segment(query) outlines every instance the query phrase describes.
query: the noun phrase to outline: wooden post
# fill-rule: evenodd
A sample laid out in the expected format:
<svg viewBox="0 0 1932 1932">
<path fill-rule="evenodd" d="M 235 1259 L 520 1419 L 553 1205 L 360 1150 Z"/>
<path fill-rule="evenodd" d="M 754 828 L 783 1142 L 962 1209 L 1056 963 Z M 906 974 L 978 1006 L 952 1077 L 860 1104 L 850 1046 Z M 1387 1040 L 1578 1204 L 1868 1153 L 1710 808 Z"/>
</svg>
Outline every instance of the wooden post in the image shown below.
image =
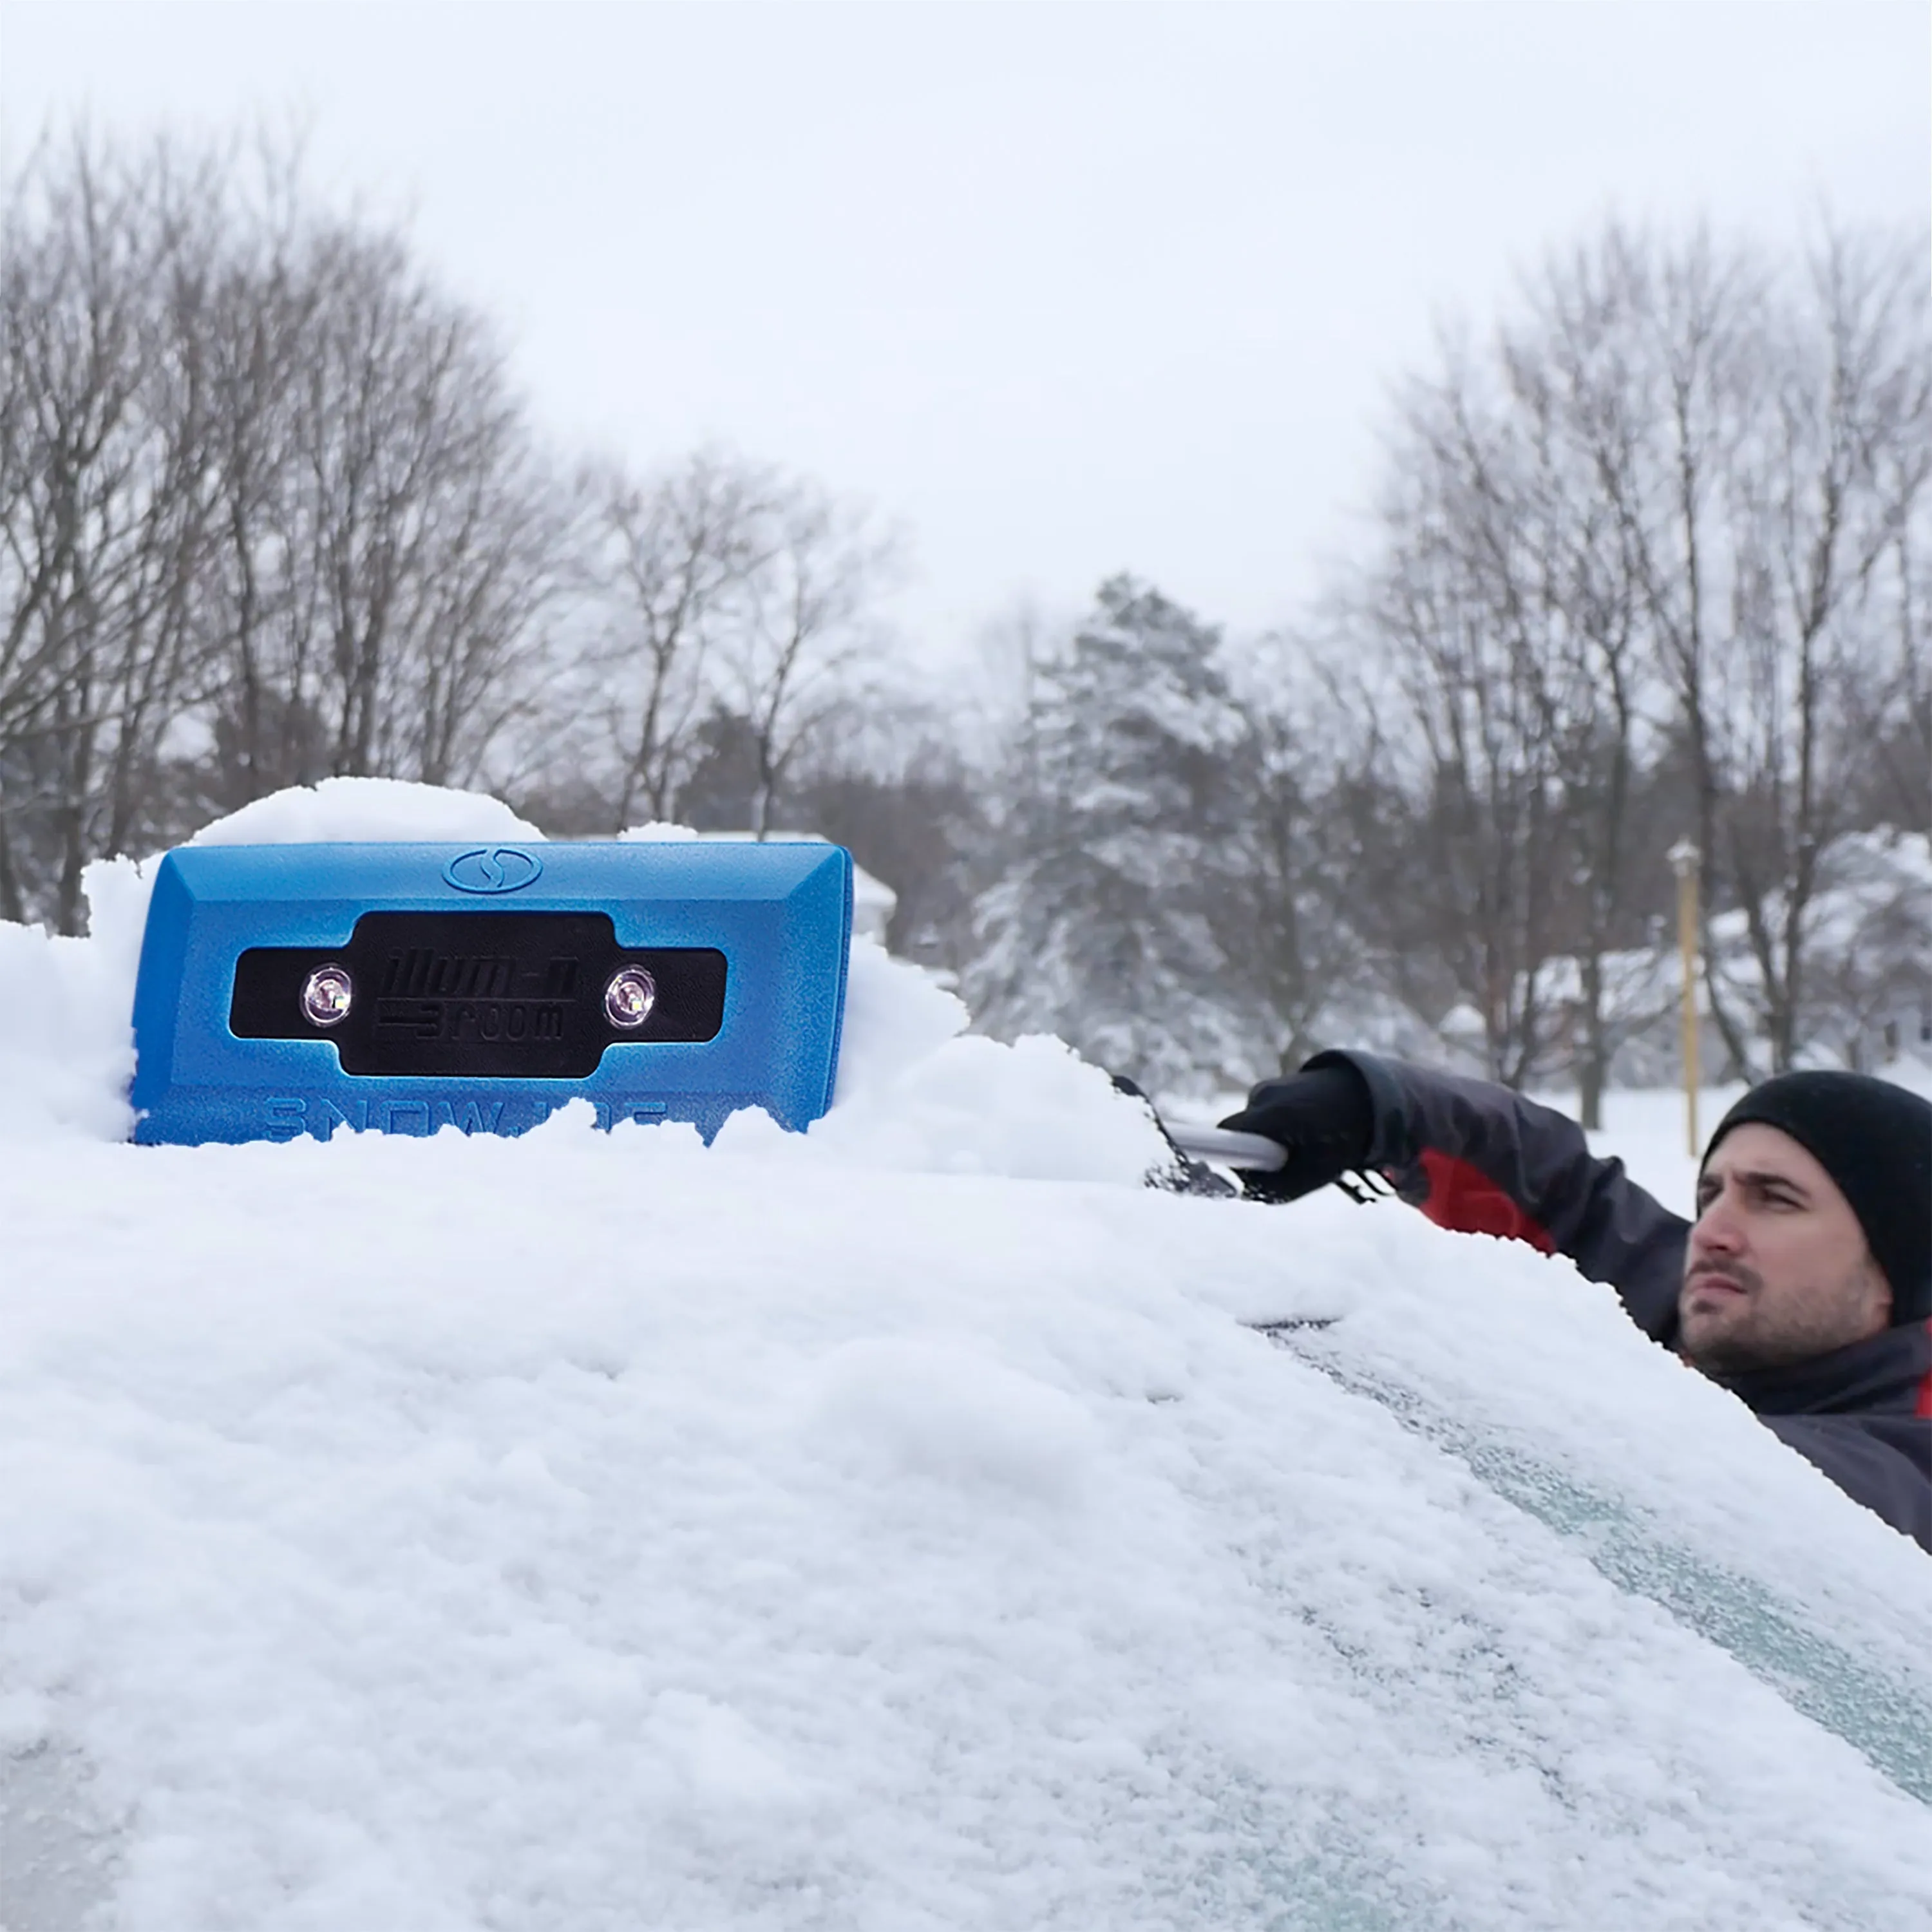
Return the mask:
<svg viewBox="0 0 1932 1932">
<path fill-rule="evenodd" d="M 1687 1148 L 1694 1161 L 1700 1152 L 1697 1092 L 1700 1082 L 1696 992 L 1699 958 L 1700 851 L 1694 843 L 1686 838 L 1672 848 L 1668 856 L 1678 881 L 1678 913 L 1682 980 L 1681 1012 L 1682 1074 L 1685 1092 Z"/>
</svg>

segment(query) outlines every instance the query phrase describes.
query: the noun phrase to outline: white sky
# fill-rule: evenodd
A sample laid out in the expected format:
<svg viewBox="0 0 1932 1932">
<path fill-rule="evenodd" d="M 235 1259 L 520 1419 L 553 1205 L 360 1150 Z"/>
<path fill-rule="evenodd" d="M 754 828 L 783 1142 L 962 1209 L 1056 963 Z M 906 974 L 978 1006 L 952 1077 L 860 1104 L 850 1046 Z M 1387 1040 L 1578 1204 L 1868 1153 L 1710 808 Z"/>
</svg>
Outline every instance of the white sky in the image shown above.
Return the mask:
<svg viewBox="0 0 1932 1932">
<path fill-rule="evenodd" d="M 320 182 L 412 217 L 418 242 L 452 287 L 500 318 L 540 420 L 562 441 L 654 461 L 712 438 L 816 475 L 904 521 L 916 566 L 899 620 L 930 651 L 958 646 L 1022 594 L 1070 610 L 1121 566 L 1238 629 L 1289 615 L 1370 488 L 1384 386 L 1426 358 L 1436 315 L 1493 314 L 1519 267 L 1610 212 L 1792 235 L 1822 206 L 1847 218 L 1932 222 L 1932 12 L 1922 4 L 943 5 L 83 4 L 0 0 L 0 158 L 16 164 L 42 125 L 84 110 L 100 130 L 230 129 L 257 114 L 306 116 Z"/>
</svg>

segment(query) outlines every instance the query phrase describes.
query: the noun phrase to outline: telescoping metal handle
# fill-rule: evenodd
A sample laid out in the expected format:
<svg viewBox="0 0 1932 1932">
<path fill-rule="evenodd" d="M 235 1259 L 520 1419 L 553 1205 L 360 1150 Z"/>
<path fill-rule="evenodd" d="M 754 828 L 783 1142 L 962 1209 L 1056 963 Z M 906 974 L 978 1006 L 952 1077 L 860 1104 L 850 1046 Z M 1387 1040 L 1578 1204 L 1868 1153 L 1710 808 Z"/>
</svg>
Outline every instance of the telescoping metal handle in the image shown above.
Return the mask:
<svg viewBox="0 0 1932 1932">
<path fill-rule="evenodd" d="M 1169 1123 L 1167 1130 L 1174 1144 L 1190 1157 L 1257 1172 L 1274 1172 L 1287 1165 L 1287 1151 L 1276 1142 L 1264 1136 L 1213 1127 Z"/>
</svg>

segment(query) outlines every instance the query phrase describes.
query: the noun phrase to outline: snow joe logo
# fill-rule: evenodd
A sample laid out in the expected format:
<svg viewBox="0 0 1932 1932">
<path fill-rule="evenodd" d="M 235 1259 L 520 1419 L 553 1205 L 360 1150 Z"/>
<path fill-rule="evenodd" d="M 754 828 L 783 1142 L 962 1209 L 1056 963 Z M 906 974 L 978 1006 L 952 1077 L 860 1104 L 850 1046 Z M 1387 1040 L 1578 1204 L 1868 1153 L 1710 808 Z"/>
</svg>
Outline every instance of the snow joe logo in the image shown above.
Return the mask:
<svg viewBox="0 0 1932 1932">
<path fill-rule="evenodd" d="M 467 893 L 500 894 L 516 891 L 530 884 L 542 874 L 542 862 L 534 855 L 516 848 L 484 848 L 467 851 L 452 860 L 444 868 L 442 876 L 450 885 Z"/>
</svg>

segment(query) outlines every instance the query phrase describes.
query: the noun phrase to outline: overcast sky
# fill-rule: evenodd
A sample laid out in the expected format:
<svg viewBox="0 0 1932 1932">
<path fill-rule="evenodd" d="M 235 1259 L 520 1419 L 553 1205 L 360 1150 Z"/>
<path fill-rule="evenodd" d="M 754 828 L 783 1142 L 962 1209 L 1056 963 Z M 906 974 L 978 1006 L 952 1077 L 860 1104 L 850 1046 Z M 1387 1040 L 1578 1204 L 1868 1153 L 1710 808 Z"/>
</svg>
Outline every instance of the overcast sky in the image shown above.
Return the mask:
<svg viewBox="0 0 1932 1932">
<path fill-rule="evenodd" d="M 897 614 L 932 650 L 957 648 L 1022 594 L 1068 610 L 1123 566 L 1238 630 L 1291 615 L 1373 484 L 1376 421 L 1387 384 L 1426 359 L 1436 316 L 1493 315 L 1520 267 L 1613 212 L 1676 224 L 1700 216 L 1786 240 L 1816 214 L 1932 224 L 1932 8 L 1900 4 L 964 5 L 365 4 L 0 3 L 0 160 L 14 166 L 43 126 L 84 111 L 99 131 L 227 130 L 261 113 L 307 120 L 318 181 L 410 218 L 419 246 L 451 286 L 501 320 L 538 419 L 566 447 L 596 446 L 648 464 L 711 439 L 814 474 L 904 522 L 916 568 Z"/>
</svg>

